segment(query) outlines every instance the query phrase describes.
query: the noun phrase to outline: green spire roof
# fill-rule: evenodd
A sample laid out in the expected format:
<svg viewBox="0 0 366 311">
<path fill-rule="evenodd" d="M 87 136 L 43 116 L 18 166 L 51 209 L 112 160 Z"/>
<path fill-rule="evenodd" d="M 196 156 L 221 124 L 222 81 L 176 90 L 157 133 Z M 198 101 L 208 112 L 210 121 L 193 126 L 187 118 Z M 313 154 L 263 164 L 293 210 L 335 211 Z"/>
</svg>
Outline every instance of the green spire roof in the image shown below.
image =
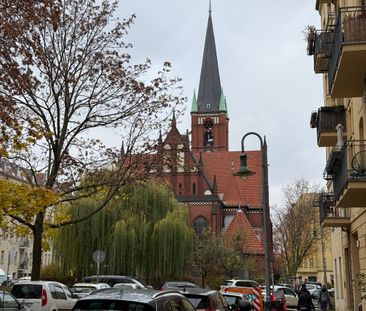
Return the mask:
<svg viewBox="0 0 366 311">
<path fill-rule="evenodd" d="M 197 102 L 195 89 L 194 92 L 192 102 L 191 113 L 194 112 L 198 112 L 198 107 Z"/>
<path fill-rule="evenodd" d="M 220 98 L 219 111 L 222 112 L 226 112 L 227 110 L 226 102 L 226 98 L 225 98 L 223 90 L 222 89 Z"/>
</svg>

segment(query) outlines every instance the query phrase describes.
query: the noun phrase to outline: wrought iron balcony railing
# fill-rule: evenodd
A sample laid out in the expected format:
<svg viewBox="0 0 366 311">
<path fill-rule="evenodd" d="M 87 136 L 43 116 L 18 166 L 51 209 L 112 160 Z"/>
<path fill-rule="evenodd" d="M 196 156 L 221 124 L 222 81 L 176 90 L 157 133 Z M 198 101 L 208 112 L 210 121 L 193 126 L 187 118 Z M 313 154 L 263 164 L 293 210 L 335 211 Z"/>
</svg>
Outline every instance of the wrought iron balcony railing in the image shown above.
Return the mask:
<svg viewBox="0 0 366 311">
<path fill-rule="evenodd" d="M 350 224 L 349 209 L 339 208 L 336 207 L 336 203 L 334 199 L 334 193 L 321 193 L 319 197 L 319 206 L 320 224 L 324 227 L 348 227 Z"/>
<path fill-rule="evenodd" d="M 345 142 L 341 148 L 335 147 L 330 156 L 326 166 L 324 175 L 325 179 L 329 179 L 333 180 L 334 197 L 338 207 L 356 207 L 365 206 L 366 202 L 366 196 L 364 195 L 366 192 L 366 140 L 351 140 Z"/>
<path fill-rule="evenodd" d="M 333 41 L 333 32 L 329 31 L 322 31 L 318 30 L 315 35 L 314 46 L 314 69 L 315 73 L 323 73 L 328 72 L 328 68 L 329 62 L 331 56 L 331 52 Z"/>
<path fill-rule="evenodd" d="M 336 207 L 335 209 L 335 204 L 334 197 L 333 193 L 321 193 L 319 197 L 319 209 L 320 221 L 321 225 L 323 223 L 325 218 L 331 216 L 329 215 L 333 216 L 335 213 Z"/>
<path fill-rule="evenodd" d="M 328 66 L 328 74 L 329 92 L 331 93 L 335 79 L 340 57 L 342 53 L 342 48 L 345 44 L 349 45 L 366 43 L 366 6 L 356 6 L 354 7 L 344 7 L 339 9 L 336 18 L 335 26 L 331 27 L 333 34 L 333 39 L 331 51 L 331 57 Z M 339 97 L 345 97 L 344 95 Z"/>
<path fill-rule="evenodd" d="M 339 105 L 337 106 L 328 106 L 319 108 L 318 111 L 312 114 L 310 123 L 311 127 L 317 129 L 317 141 L 319 146 L 335 146 L 337 141 L 336 128 L 337 125 L 340 124 L 346 129 L 346 115 L 344 106 Z"/>
</svg>

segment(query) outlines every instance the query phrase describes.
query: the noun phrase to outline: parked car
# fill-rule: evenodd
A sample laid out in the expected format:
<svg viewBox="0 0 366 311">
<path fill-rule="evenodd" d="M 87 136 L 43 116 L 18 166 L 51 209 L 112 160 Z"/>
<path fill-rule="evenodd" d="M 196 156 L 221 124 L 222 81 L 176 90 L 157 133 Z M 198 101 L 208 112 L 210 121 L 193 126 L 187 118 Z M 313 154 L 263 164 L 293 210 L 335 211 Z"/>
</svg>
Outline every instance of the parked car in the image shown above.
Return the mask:
<svg viewBox="0 0 366 311">
<path fill-rule="evenodd" d="M 287 310 L 287 306 L 285 294 L 283 290 L 275 290 L 272 288 L 271 287 L 270 298 L 270 303 L 269 301 L 270 309 L 272 311 L 285 311 Z M 262 287 L 262 291 L 263 301 L 265 301 L 266 297 L 265 288 L 263 289 Z"/>
<path fill-rule="evenodd" d="M 199 288 L 199 286 L 193 283 L 185 281 L 166 281 L 168 282 L 164 282 L 161 286 L 160 289 L 163 290 L 174 288 Z"/>
<path fill-rule="evenodd" d="M 304 284 L 306 288 L 310 293 L 311 294 L 315 293 L 316 292 L 321 289 L 321 284 L 316 282 L 308 282 L 304 283 Z"/>
<path fill-rule="evenodd" d="M 273 288 L 274 291 L 281 290 L 283 291 L 286 299 L 286 303 L 288 307 L 297 308 L 298 302 L 298 296 L 296 292 L 290 288 L 282 286 L 276 286 L 277 285 L 273 286 Z"/>
<path fill-rule="evenodd" d="M 296 294 L 297 292 L 297 291 L 295 287 L 296 286 L 291 285 L 293 284 L 287 283 L 278 283 L 274 286 L 279 286 L 286 287 L 292 289 Z"/>
<path fill-rule="evenodd" d="M 14 296 L 7 292 L 3 291 L 1 291 L 0 294 L 0 310 L 13 311 L 17 311 L 15 310 L 22 311 L 33 311 L 20 303 Z"/>
<path fill-rule="evenodd" d="M 89 294 L 89 293 L 98 289 L 106 288 L 110 288 L 110 286 L 106 283 L 75 283 L 70 289 L 70 290 L 72 293 L 74 298 L 81 298 Z"/>
<path fill-rule="evenodd" d="M 184 296 L 188 298 L 193 305 L 197 311 L 201 310 L 208 311 L 229 311 L 229 306 L 226 300 L 220 292 L 216 290 L 199 288 L 187 288 L 181 292 Z"/>
<path fill-rule="evenodd" d="M 221 288 L 226 287 L 260 287 L 260 286 L 256 281 L 250 280 L 240 280 L 233 279 L 229 280 L 225 280 L 221 286 Z"/>
<path fill-rule="evenodd" d="M 252 302 L 256 300 L 259 297 L 252 297 L 251 294 L 243 294 L 235 292 L 226 292 L 221 294 L 223 295 L 231 309 L 231 311 L 239 311 L 241 305 L 244 301 L 244 305 L 248 305 L 244 309 L 250 310 L 254 309 Z M 243 310 L 243 305 L 242 308 Z"/>
<path fill-rule="evenodd" d="M 140 285 L 133 283 L 117 283 L 113 285 L 113 288 L 126 289 L 141 289 L 146 287 L 141 287 Z"/>
<path fill-rule="evenodd" d="M 139 289 L 121 290 L 117 288 L 110 288 L 108 289 L 104 289 L 98 290 L 78 300 L 73 309 L 73 311 L 105 310 L 111 310 L 109 311 L 120 310 L 156 311 L 169 311 L 173 310 L 188 311 L 195 311 L 194 307 L 186 297 L 179 293 L 179 291 L 173 290 L 160 291 L 151 289 Z"/>
<path fill-rule="evenodd" d="M 88 276 L 83 278 L 83 282 L 90 283 L 95 283 L 99 282 L 106 283 L 113 287 L 114 284 L 119 283 L 133 284 L 137 284 L 142 288 L 146 288 L 147 286 L 140 281 L 134 278 L 128 276 L 112 275 L 100 275 L 98 276 L 94 275 L 92 276 Z"/>
<path fill-rule="evenodd" d="M 11 290 L 11 294 L 16 297 L 21 304 L 30 308 L 34 311 L 42 311 L 65 310 L 71 310 L 75 304 L 77 300 L 73 298 L 72 294 L 66 285 L 58 282 L 48 281 L 25 281 L 14 284 Z"/>
</svg>

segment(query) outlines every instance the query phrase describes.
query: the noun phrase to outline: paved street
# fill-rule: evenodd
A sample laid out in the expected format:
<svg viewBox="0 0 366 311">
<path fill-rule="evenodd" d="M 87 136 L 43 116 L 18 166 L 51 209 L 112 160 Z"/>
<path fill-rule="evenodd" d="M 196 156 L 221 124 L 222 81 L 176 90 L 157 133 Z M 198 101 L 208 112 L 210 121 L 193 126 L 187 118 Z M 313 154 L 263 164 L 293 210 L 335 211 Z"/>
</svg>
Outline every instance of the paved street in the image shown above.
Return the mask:
<svg viewBox="0 0 366 311">
<path fill-rule="evenodd" d="M 314 303 L 315 309 L 316 311 L 320 311 L 320 307 L 319 309 L 317 301 L 313 300 L 313 305 Z M 295 308 L 287 308 L 288 311 L 294 311 L 298 309 Z"/>
</svg>

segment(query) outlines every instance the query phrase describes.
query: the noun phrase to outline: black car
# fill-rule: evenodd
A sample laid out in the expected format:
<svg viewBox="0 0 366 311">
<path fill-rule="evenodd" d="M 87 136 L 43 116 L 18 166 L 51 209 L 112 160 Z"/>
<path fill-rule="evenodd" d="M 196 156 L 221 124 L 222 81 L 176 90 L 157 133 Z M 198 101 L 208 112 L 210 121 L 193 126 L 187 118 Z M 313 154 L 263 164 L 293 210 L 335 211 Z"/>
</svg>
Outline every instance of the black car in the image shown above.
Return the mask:
<svg viewBox="0 0 366 311">
<path fill-rule="evenodd" d="M 197 310 L 214 311 L 229 311 L 229 306 L 227 301 L 219 291 L 210 289 L 196 288 L 187 288 L 183 291 L 181 291 L 182 294 L 189 299 L 189 300 Z"/>
<path fill-rule="evenodd" d="M 149 289 L 127 289 L 109 288 L 107 289 L 101 289 L 93 292 L 87 296 L 78 300 L 73 309 L 73 311 L 99 310 L 108 310 L 115 311 L 119 310 L 140 311 L 169 311 L 173 310 L 188 311 L 195 311 L 194 307 L 187 298 L 175 290 L 171 290 L 161 291 Z"/>
</svg>

